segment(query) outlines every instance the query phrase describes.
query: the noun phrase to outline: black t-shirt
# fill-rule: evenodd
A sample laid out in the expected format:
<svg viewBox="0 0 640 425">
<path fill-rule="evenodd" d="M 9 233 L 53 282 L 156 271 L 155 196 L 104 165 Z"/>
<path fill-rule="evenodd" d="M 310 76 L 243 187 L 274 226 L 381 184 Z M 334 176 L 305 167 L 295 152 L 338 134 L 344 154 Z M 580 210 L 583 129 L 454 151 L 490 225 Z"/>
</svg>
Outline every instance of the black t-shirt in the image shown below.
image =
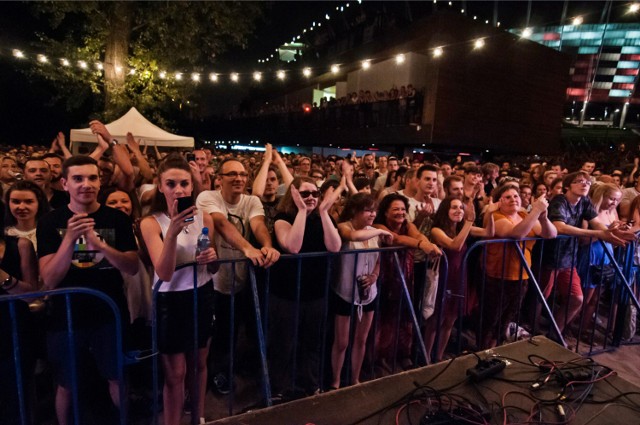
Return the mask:
<svg viewBox="0 0 640 425">
<path fill-rule="evenodd" d="M 28 355 L 30 348 L 26 344 L 32 342 L 33 334 L 33 325 L 31 316 L 28 305 L 26 301 L 17 301 L 15 304 L 15 310 L 18 327 L 18 334 L 21 341 L 21 348 L 24 355 Z M 0 305 L 0 359 L 6 360 L 13 356 L 12 323 L 8 302 L 2 302 Z M 18 249 L 18 238 L 10 236 L 4 236 L 5 242 L 5 251 L 0 263 L 0 268 L 17 279 L 22 279 L 22 274 L 20 266 L 20 255 Z M 9 295 L 6 291 L 0 289 L 0 295 Z"/>
<path fill-rule="evenodd" d="M 94 289 L 104 293 L 114 300 L 124 317 L 128 314 L 123 289 L 123 280 L 119 270 L 113 267 L 100 252 L 89 250 L 84 237 L 80 237 L 75 243 L 71 266 L 57 288 L 81 287 Z M 95 220 L 94 230 L 100 239 L 105 241 L 110 246 L 122 252 L 129 251 L 136 251 L 137 247 L 130 218 L 121 211 L 101 205 L 97 211 L 88 215 Z M 37 228 L 38 252 L 39 258 L 56 253 L 62 241 L 69 220 L 74 214 L 66 205 L 47 214 L 39 220 Z M 72 297 L 74 324 L 79 327 L 88 327 L 113 321 L 113 317 L 108 306 L 104 302 L 93 297 L 76 295 Z M 64 326 L 66 319 L 65 302 L 63 296 L 54 296 L 52 300 L 51 319 L 50 324 L 54 330 Z"/>
<path fill-rule="evenodd" d="M 326 287 L 327 255 L 316 257 L 305 258 L 301 260 L 301 270 L 300 297 L 301 301 L 310 301 L 324 297 Z M 295 301 L 296 293 L 296 282 L 298 267 L 296 259 L 289 260 L 281 258 L 273 267 L 271 274 L 271 291 L 278 297 Z M 315 211 L 307 216 L 304 235 L 300 253 L 321 252 L 327 253 L 327 249 L 324 242 L 324 233 L 320 216 Z M 283 220 L 293 225 L 295 217 L 284 213 L 278 213 L 274 221 Z M 274 238 L 274 245 L 282 254 L 286 253 L 279 245 L 276 238 Z M 336 225 L 332 218 L 333 225 Z"/>
<path fill-rule="evenodd" d="M 61 191 L 53 189 L 53 193 L 52 197 L 49 201 L 49 205 L 51 209 L 57 209 L 65 206 L 69 204 L 70 199 L 67 191 Z"/>
<path fill-rule="evenodd" d="M 598 216 L 597 212 L 588 197 L 582 197 L 575 206 L 571 205 L 564 194 L 555 196 L 550 202 L 548 209 L 548 217 L 551 222 L 560 221 L 568 225 L 581 228 L 583 220 L 589 221 Z M 577 242 L 576 238 L 561 238 L 545 242 L 543 258 L 544 264 L 554 268 L 561 269 L 577 267 L 577 261 L 575 261 L 574 256 L 577 251 Z"/>
</svg>

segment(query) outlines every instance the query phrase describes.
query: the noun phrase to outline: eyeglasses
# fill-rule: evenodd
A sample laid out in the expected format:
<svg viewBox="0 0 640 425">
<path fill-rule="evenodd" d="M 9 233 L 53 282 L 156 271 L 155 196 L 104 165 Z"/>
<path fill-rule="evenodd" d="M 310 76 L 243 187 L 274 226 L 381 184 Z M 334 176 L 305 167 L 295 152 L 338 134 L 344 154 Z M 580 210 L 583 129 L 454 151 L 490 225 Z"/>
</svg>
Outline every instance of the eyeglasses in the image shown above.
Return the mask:
<svg viewBox="0 0 640 425">
<path fill-rule="evenodd" d="M 235 179 L 235 178 L 239 177 L 244 178 L 246 178 L 250 175 L 246 172 L 241 172 L 231 171 L 233 172 L 223 173 L 219 173 L 220 176 L 230 177 Z"/>
<path fill-rule="evenodd" d="M 321 175 L 312 175 L 311 177 L 314 179 L 321 179 L 324 177 Z"/>
<path fill-rule="evenodd" d="M 589 180 L 576 180 L 571 183 L 573 184 L 585 184 L 590 186 L 593 183 Z"/>
<path fill-rule="evenodd" d="M 317 198 L 320 196 L 321 192 L 318 190 L 314 191 L 301 191 L 299 192 L 302 198 L 307 198 L 310 196 Z"/>
</svg>

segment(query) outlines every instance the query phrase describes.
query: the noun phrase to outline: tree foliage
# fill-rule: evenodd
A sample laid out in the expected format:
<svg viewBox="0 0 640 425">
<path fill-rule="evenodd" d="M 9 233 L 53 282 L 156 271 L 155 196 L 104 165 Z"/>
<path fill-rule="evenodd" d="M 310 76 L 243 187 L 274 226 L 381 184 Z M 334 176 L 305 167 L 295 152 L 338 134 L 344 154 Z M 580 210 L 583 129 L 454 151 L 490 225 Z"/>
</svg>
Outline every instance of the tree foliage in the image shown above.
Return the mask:
<svg viewBox="0 0 640 425">
<path fill-rule="evenodd" d="M 244 47 L 262 13 L 262 4 L 258 2 L 201 2 L 193 1 L 134 2 L 120 1 L 106 2 L 49 1 L 32 3 L 33 12 L 38 16 L 47 19 L 50 29 L 39 35 L 38 47 L 45 50 L 50 58 L 67 58 L 71 66 L 66 67 L 54 60 L 47 64 L 40 64 L 31 71 L 51 81 L 58 90 L 55 96 L 67 98 L 67 107 L 72 109 L 90 99 L 95 110 L 102 119 L 113 119 L 133 105 L 156 120 L 177 107 L 183 99 L 197 97 L 197 86 L 169 78 L 159 79 L 159 71 L 196 70 L 213 65 L 218 55 L 233 46 Z M 87 69 L 82 73 L 77 66 L 80 60 L 87 62 Z M 95 63 L 104 63 L 104 70 L 97 69 Z"/>
</svg>

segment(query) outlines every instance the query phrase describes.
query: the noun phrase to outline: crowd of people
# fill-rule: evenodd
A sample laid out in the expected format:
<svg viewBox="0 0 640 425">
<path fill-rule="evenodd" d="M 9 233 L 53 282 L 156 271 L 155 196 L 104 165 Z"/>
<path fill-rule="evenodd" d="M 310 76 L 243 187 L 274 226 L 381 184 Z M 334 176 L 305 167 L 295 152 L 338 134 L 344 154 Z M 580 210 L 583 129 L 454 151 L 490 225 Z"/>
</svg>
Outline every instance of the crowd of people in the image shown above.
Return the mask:
<svg viewBox="0 0 640 425">
<path fill-rule="evenodd" d="M 430 362 L 443 360 L 460 310 L 473 318 L 483 298 L 482 349 L 497 345 L 523 306 L 529 279 L 513 246 L 489 245 L 483 265 L 477 260 L 469 275 L 486 275 L 485 293 L 481 295 L 462 265 L 466 250 L 479 239 L 519 239 L 536 236 L 546 240 L 540 282 L 545 297 L 556 296 L 553 318 L 562 334 L 575 324 L 584 303 L 587 312 L 579 320 L 587 326 L 593 319 L 598 283 L 608 259 L 605 251 L 632 242 L 640 225 L 640 183 L 637 158 L 627 169 L 598 170 L 590 159 L 573 171 L 554 161 L 515 165 L 456 161 L 423 160 L 353 153 L 345 157 L 280 153 L 268 143 L 260 154 L 202 150 L 162 153 L 128 133 L 126 144 L 119 144 L 100 121 L 90 122 L 99 144 L 89 155 L 72 155 L 61 132 L 48 147 L 25 146 L 4 151 L 0 164 L 4 220 L 3 245 L 0 267 L 0 295 L 14 295 L 59 288 L 84 287 L 103 292 L 115 302 L 126 328 L 149 328 L 153 282 L 159 282 L 156 307 L 159 348 L 163 377 L 164 425 L 179 424 L 186 404 L 203 421 L 207 387 L 224 396 L 235 388 L 230 347 L 238 345 L 240 328 L 251 342 L 257 333 L 249 267 L 254 266 L 259 286 L 269 283 L 268 360 L 273 395 L 307 395 L 361 382 L 364 362 L 373 362 L 380 371 L 414 367 L 417 334 L 422 335 Z M 55 411 L 59 424 L 71 423 L 71 376 L 65 298 L 55 296 L 47 300 L 25 298 L 18 306 L 20 344 L 34 349 L 23 349 L 22 369 L 26 387 L 39 358 L 49 362 L 55 382 Z M 121 406 L 112 317 L 104 305 L 86 296 L 72 298 L 77 357 L 90 354 L 108 385 L 113 405 Z M 2 302 L 0 328 L 2 338 L 0 423 L 18 423 L 9 305 Z M 331 377 L 327 386 L 319 375 L 324 337 L 330 341 Z M 445 254 L 448 266 L 447 280 L 437 281 L 439 258 Z M 523 244 L 526 263 L 531 266 L 535 240 Z M 332 332 L 328 336 L 321 320 L 328 305 Z M 196 248 L 201 232 L 210 235 L 210 246 Z M 255 358 L 236 366 L 236 370 L 257 366 Z M 534 327 L 539 316 L 533 306 L 528 326 Z M 339 253 L 343 255 L 287 256 L 283 254 Z M 374 250 L 381 247 L 402 247 L 398 252 Z M 372 353 L 367 357 L 367 340 L 374 340 Z M 412 313 L 418 316 L 421 326 L 415 328 Z M 556 240 L 557 234 L 577 237 Z"/>
<path fill-rule="evenodd" d="M 409 84 L 398 87 L 394 86 L 387 90 L 372 91 L 368 90 L 361 90 L 352 92 L 340 97 L 322 97 L 318 103 L 309 104 L 293 103 L 284 104 L 276 102 L 266 103 L 251 107 L 241 105 L 238 110 L 227 118 L 265 117 L 282 116 L 287 117 L 287 121 L 298 120 L 308 117 L 313 121 L 326 127 L 385 127 L 417 123 L 422 110 L 424 93 Z"/>
</svg>

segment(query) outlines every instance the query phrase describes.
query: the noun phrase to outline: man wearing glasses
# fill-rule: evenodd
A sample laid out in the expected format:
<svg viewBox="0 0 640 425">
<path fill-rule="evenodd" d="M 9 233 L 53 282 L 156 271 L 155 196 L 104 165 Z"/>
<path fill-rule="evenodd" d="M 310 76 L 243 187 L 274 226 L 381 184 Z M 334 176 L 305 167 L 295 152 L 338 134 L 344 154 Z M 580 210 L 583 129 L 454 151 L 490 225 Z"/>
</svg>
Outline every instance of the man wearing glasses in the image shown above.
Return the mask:
<svg viewBox="0 0 640 425">
<path fill-rule="evenodd" d="M 242 163 L 234 158 L 227 158 L 219 165 L 218 172 L 221 183 L 220 191 L 204 191 L 197 198 L 197 208 L 211 215 L 215 226 L 214 243 L 220 259 L 249 258 L 254 265 L 268 268 L 279 259 L 280 254 L 272 245 L 272 241 L 265 223 L 264 210 L 259 197 L 245 194 L 248 175 Z M 214 364 L 212 368 L 213 383 L 220 394 L 229 394 L 231 387 L 228 371 L 230 343 L 235 340 L 235 336 L 230 335 L 230 312 L 232 299 L 231 295 L 235 294 L 235 322 L 252 323 L 253 314 L 250 292 L 245 290 L 248 276 L 248 269 L 245 262 L 221 264 L 218 272 L 214 275 L 215 317 L 212 356 Z M 254 247 L 248 240 L 255 240 L 261 248 Z"/>
<path fill-rule="evenodd" d="M 543 258 L 543 268 L 540 281 L 545 298 L 549 297 L 555 285 L 557 285 L 556 306 L 554 313 L 555 320 L 561 332 L 575 317 L 579 313 L 583 300 L 580 278 L 576 271 L 577 263 L 576 255 L 578 242 L 577 237 L 582 237 L 603 240 L 617 246 L 624 245 L 628 241 L 633 240 L 634 236 L 627 228 L 617 225 L 612 225 L 608 228 L 599 220 L 598 215 L 588 196 L 591 185 L 590 175 L 583 170 L 566 175 L 563 180 L 563 186 L 564 194 L 555 196 L 550 202 L 548 210 L 549 220 L 556 226 L 558 235 L 566 235 L 575 237 L 570 239 L 563 238 L 545 243 Z M 587 222 L 589 228 L 582 228 L 583 221 Z"/>
</svg>

